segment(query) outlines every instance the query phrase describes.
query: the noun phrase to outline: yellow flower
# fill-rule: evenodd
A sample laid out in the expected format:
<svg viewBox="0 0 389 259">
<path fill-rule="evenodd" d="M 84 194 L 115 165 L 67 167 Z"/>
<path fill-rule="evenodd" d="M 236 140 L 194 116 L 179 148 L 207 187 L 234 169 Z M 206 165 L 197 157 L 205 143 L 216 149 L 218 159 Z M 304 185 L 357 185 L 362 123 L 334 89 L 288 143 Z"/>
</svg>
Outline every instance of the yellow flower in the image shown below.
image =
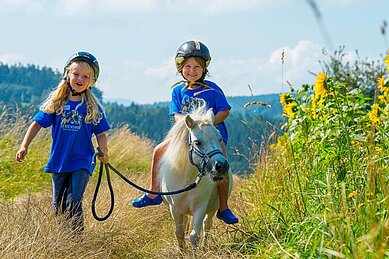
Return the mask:
<svg viewBox="0 0 389 259">
<path fill-rule="evenodd" d="M 292 118 L 294 118 L 295 112 L 294 114 L 293 108 L 297 105 L 294 103 L 290 103 L 285 106 L 284 107 L 284 114 L 289 117 Z"/>
<path fill-rule="evenodd" d="M 351 198 L 357 194 L 357 191 L 355 191 L 351 192 L 348 196 L 348 198 Z"/>
<path fill-rule="evenodd" d="M 386 87 L 384 83 L 384 76 L 380 77 L 377 81 L 378 85 L 378 87 L 383 93 L 388 92 L 389 92 L 389 87 Z"/>
<path fill-rule="evenodd" d="M 379 95 L 378 98 L 379 101 L 386 105 L 387 104 L 389 103 L 389 94 L 388 96 L 387 92 L 383 95 Z"/>
<path fill-rule="evenodd" d="M 286 93 L 282 93 L 280 96 L 280 103 L 284 106 L 285 106 L 291 102 L 293 101 L 291 94 Z"/>
<path fill-rule="evenodd" d="M 380 147 L 375 147 L 375 151 L 379 153 L 382 152 L 382 148 Z"/>
<path fill-rule="evenodd" d="M 316 80 L 314 87 L 314 95 L 319 98 L 320 96 L 324 96 L 324 95 L 327 91 L 324 86 L 324 83 L 326 79 L 326 74 L 323 72 L 322 72 L 318 74 Z"/>
<path fill-rule="evenodd" d="M 374 124 L 378 124 L 380 122 L 378 114 L 379 106 L 377 103 L 374 103 L 372 109 L 373 110 L 370 110 L 368 114 L 369 118 L 373 125 Z"/>
</svg>

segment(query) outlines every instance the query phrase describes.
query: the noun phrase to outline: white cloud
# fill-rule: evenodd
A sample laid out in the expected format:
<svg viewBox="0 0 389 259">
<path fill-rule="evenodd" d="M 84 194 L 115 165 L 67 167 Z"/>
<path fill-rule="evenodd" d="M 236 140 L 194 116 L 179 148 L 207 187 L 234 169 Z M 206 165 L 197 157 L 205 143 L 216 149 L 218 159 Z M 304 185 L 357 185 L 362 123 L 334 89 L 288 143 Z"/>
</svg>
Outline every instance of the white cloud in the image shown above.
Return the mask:
<svg viewBox="0 0 389 259">
<path fill-rule="evenodd" d="M 170 58 L 163 61 L 159 64 L 155 66 L 152 66 L 146 69 L 145 73 L 144 71 L 144 76 L 149 76 L 158 78 L 162 80 L 163 80 L 171 79 L 175 74 L 174 72 L 176 68 L 171 58 Z"/>
<path fill-rule="evenodd" d="M 159 2 L 164 2 L 163 6 L 172 11 L 189 12 L 197 12 L 210 15 L 214 14 L 218 14 L 226 12 L 256 11 L 272 6 L 277 6 L 281 3 L 286 1 L 284 0 L 263 1 L 253 0 L 196 0 L 188 0 L 184 1 L 180 0 L 168 0 Z"/>
<path fill-rule="evenodd" d="M 45 4 L 38 0 L 0 0 L 0 14 L 6 14 L 19 13 L 21 12 L 29 14 L 42 12 L 43 11 L 45 7 L 44 6 Z"/>
<path fill-rule="evenodd" d="M 281 54 L 284 49 L 284 85 L 286 80 L 293 84 L 294 87 L 297 87 L 305 83 L 311 83 L 313 77 L 309 75 L 309 71 L 316 73 L 321 71 L 320 70 L 319 60 L 323 60 L 322 47 L 319 45 L 309 41 L 301 40 L 294 48 L 288 47 L 280 48 L 274 51 L 271 55 L 269 61 L 270 65 L 281 64 Z"/>
<path fill-rule="evenodd" d="M 268 59 L 253 58 L 244 60 L 224 60 L 214 61 L 213 65 L 211 68 L 212 79 L 224 89 L 226 95 L 230 96 L 245 95 L 250 95 L 251 93 L 248 87 L 250 84 L 254 95 L 274 93 L 278 93 L 290 90 L 285 81 L 288 80 L 295 88 L 299 88 L 303 84 L 313 82 L 314 76 L 308 72 L 311 71 L 316 73 L 321 71 L 318 61 L 323 59 L 322 50 L 320 46 L 312 42 L 306 41 L 299 41 L 295 47 L 286 46 L 275 50 L 270 54 Z M 282 68 L 281 55 L 283 48 L 285 52 L 285 60 L 283 70 Z M 284 87 L 282 82 L 284 79 Z"/>
<path fill-rule="evenodd" d="M 127 14 L 143 12 L 160 12 L 162 11 L 175 13 L 178 12 L 196 12 L 209 15 L 227 12 L 256 11 L 269 7 L 274 7 L 287 2 L 287 0 L 261 1 L 255 0 L 242 0 L 238 1 L 234 0 L 150 0 L 62 0 L 53 1 L 25 0 L 0 0 L 0 13 L 8 14 L 15 13 L 33 13 L 37 14 L 45 12 L 54 12 L 58 15 L 87 15 L 92 16 L 104 14 Z"/>
<path fill-rule="evenodd" d="M 5 64 L 11 64 L 9 65 L 20 63 L 24 64 L 25 62 L 24 57 L 22 55 L 14 53 L 10 53 L 6 54 L 0 55 L 0 62 L 4 63 Z"/>
<path fill-rule="evenodd" d="M 287 46 L 275 49 L 267 58 L 227 59 L 220 58 L 213 61 L 210 67 L 210 76 L 208 79 L 217 83 L 223 90 L 227 96 L 246 96 L 251 94 L 248 85 L 251 86 L 254 95 L 277 93 L 289 90 L 286 80 L 292 83 L 294 88 L 298 89 L 304 83 L 313 84 L 315 77 L 309 71 L 316 73 L 321 71 L 318 61 L 323 59 L 321 47 L 313 42 L 305 41 L 299 41 L 296 46 Z M 150 103 L 160 101 L 166 101 L 170 100 L 170 86 L 181 79 L 181 75 L 176 75 L 174 64 L 170 58 L 157 63 L 149 64 L 135 60 L 129 60 L 117 61 L 110 67 L 106 62 L 105 72 L 100 79 L 99 86 L 104 92 L 104 96 L 108 98 L 126 98 L 141 103 Z M 283 48 L 285 51 L 285 61 L 282 75 L 281 53 Z M 282 79 L 284 79 L 284 90 L 282 84 Z"/>
<path fill-rule="evenodd" d="M 98 83 L 98 87 L 103 90 L 105 98 L 122 98 L 127 99 L 141 103 L 151 103 L 161 101 L 168 101 L 170 98 L 170 87 L 175 81 L 175 72 L 174 63 L 170 60 L 171 65 L 166 59 L 162 61 L 156 66 L 154 62 L 152 66 L 146 63 L 131 59 L 124 60 L 115 60 L 112 65 L 105 63 L 105 72 L 101 77 Z"/>
<path fill-rule="evenodd" d="M 102 0 L 58 0 L 54 8 L 58 14 L 74 15 L 83 14 L 93 16 L 97 14 L 125 14 L 133 12 L 142 12 L 154 10 L 158 7 L 158 1 L 156 0 L 113 0 L 108 1 Z"/>
</svg>

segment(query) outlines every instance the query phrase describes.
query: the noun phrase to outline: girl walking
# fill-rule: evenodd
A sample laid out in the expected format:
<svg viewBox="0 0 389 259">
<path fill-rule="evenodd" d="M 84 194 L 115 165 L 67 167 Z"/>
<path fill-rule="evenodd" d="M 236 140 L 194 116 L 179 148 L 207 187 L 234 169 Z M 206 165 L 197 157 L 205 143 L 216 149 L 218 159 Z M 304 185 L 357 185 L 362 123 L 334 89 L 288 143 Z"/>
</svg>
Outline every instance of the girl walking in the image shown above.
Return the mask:
<svg viewBox="0 0 389 259">
<path fill-rule="evenodd" d="M 64 68 L 63 76 L 56 89 L 52 91 L 40 107 L 39 111 L 34 117 L 32 123 L 29 127 L 19 150 L 16 154 L 16 161 L 22 161 L 28 153 L 28 147 L 41 128 L 52 127 L 52 143 L 50 156 L 44 171 L 52 174 L 53 199 L 52 206 L 56 215 L 65 212 L 73 228 L 80 231 L 84 229 L 82 202 L 86 186 L 94 169 L 94 149 L 92 141 L 92 135 L 96 135 L 96 140 L 104 155 L 98 158 L 104 163 L 109 163 L 107 132 L 110 128 L 100 103 L 91 90 L 98 78 L 100 69 L 97 59 L 91 54 L 87 52 L 77 52 L 70 57 Z"/>
</svg>

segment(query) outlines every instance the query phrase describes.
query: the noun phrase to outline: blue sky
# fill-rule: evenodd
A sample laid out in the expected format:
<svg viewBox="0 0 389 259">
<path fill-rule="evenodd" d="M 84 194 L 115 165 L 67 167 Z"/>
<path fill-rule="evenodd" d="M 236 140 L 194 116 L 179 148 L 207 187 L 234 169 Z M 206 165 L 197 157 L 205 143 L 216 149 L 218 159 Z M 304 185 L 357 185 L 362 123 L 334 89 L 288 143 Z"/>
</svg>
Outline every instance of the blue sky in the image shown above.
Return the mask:
<svg viewBox="0 0 389 259">
<path fill-rule="evenodd" d="M 379 32 L 384 19 L 389 22 L 389 0 L 315 0 L 323 23 L 319 23 L 307 0 L 37 0 L 0 0 L 0 62 L 12 65 L 16 63 L 45 66 L 61 70 L 70 55 L 79 50 L 89 51 L 97 57 L 101 65 L 101 74 L 97 86 L 104 91 L 104 98 L 120 98 L 142 103 L 150 103 L 170 100 L 170 85 L 182 79 L 175 73 L 174 58 L 176 51 L 180 44 L 188 40 L 197 39 L 206 44 L 210 49 L 212 60 L 209 68 L 212 80 L 220 85 L 227 96 L 250 95 L 249 84 L 254 94 L 280 93 L 283 87 L 287 90 L 286 79 L 297 88 L 304 83 L 313 83 L 315 78 L 309 71 L 316 73 L 321 71 L 318 61 L 324 59 L 322 48 L 332 49 L 344 45 L 350 61 L 355 59 L 357 49 L 361 58 L 377 59 L 386 53 L 388 39 Z M 281 51 L 285 50 L 285 63 L 281 65 Z"/>
</svg>

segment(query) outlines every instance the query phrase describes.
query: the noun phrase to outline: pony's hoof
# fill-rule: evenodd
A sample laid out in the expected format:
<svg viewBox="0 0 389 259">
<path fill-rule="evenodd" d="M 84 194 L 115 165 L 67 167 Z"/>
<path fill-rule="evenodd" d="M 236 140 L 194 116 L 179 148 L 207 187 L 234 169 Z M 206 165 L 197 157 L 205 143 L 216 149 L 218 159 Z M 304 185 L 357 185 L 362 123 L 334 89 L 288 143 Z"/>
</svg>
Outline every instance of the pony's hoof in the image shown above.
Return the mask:
<svg viewBox="0 0 389 259">
<path fill-rule="evenodd" d="M 231 210 L 227 208 L 221 212 L 218 210 L 217 214 L 217 218 L 221 219 L 222 220 L 227 224 L 234 224 L 239 222 L 238 218 L 231 212 Z"/>
<path fill-rule="evenodd" d="M 158 205 L 162 203 L 162 196 L 160 195 L 157 196 L 153 199 L 149 198 L 146 194 L 143 194 L 141 197 L 137 198 L 132 201 L 132 206 L 137 207 L 135 208 L 140 208 L 148 206 Z"/>
</svg>

